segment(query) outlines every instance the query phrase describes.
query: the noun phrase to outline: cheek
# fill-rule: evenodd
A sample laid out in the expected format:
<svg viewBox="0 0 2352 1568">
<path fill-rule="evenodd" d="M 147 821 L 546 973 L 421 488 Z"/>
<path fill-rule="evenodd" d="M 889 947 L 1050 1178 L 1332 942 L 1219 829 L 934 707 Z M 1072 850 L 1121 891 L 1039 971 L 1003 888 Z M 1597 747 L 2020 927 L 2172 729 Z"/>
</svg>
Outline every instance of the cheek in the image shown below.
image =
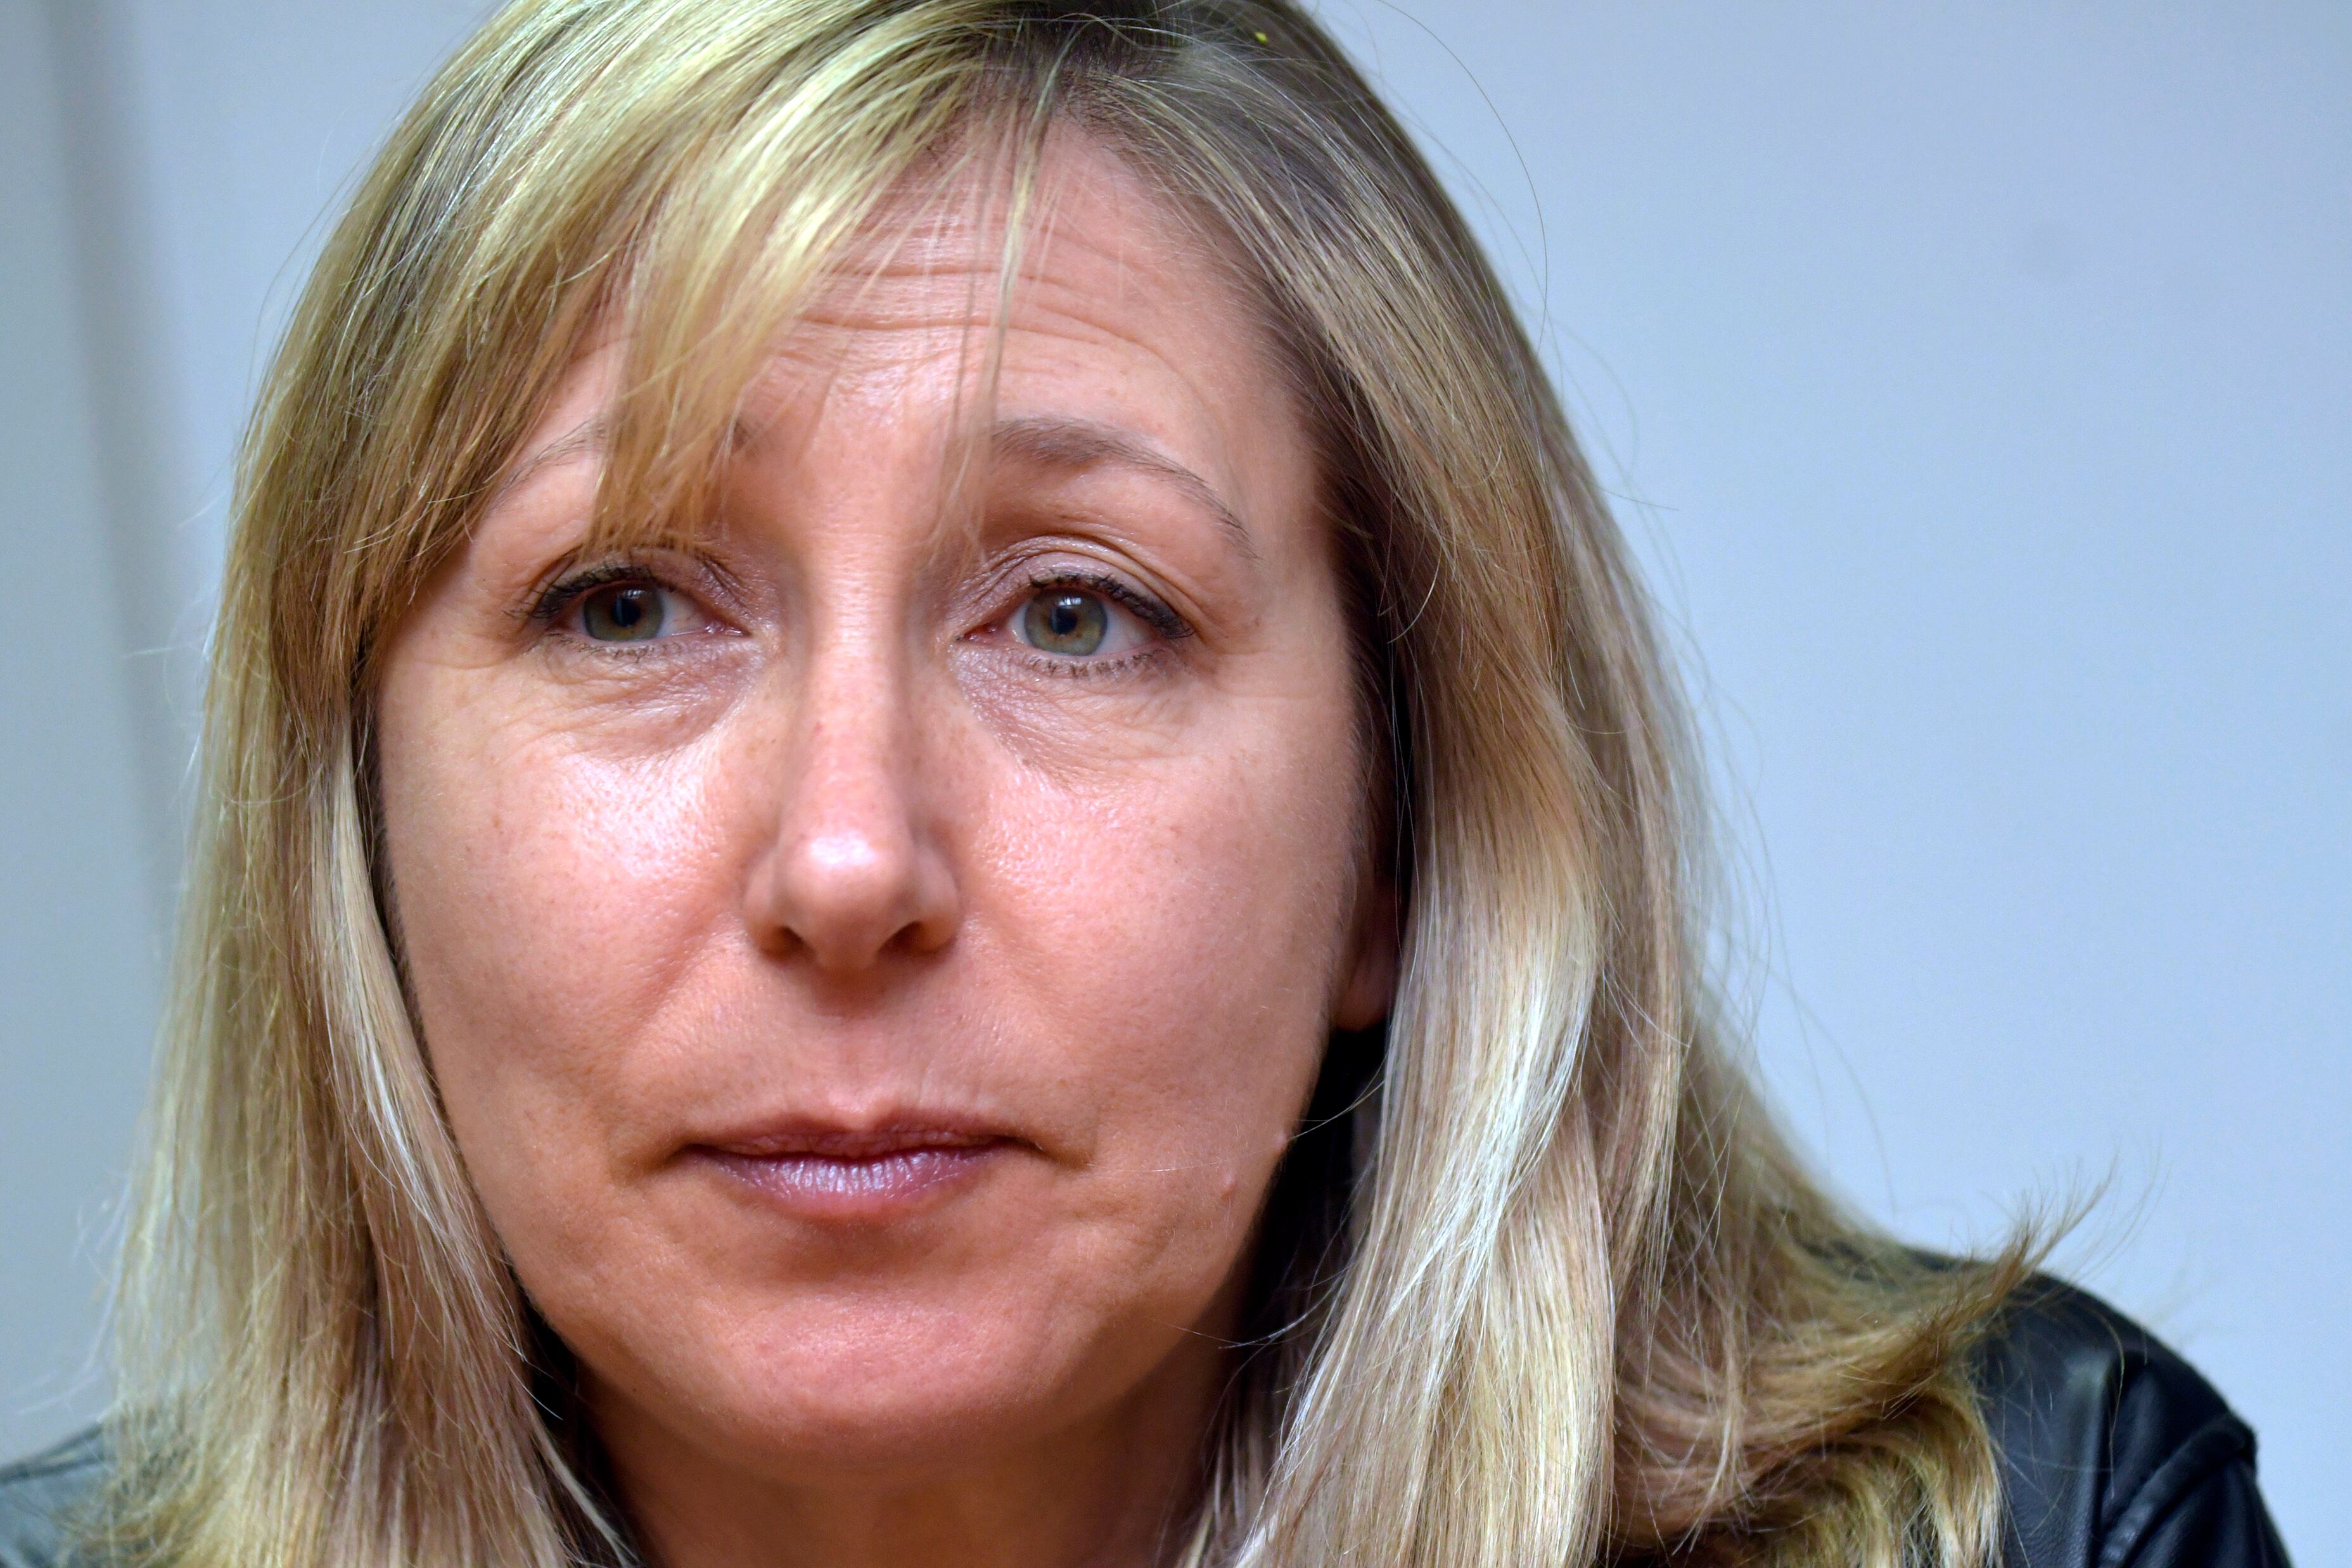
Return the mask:
<svg viewBox="0 0 2352 1568">
<path fill-rule="evenodd" d="M 1185 766 L 1155 781 L 1160 787 L 1041 812 L 1013 852 L 999 897 L 1010 906 L 995 923 L 1046 978 L 1083 996 L 1103 1023 L 1102 1035 L 1142 1045 L 1165 1039 L 1165 1051 L 1144 1051 L 1131 1066 L 1208 1078 L 1230 1062 L 1242 1068 L 1237 1084 L 1273 1066 L 1255 1047 L 1319 1018 L 1346 864 L 1330 816 L 1297 799 L 1265 800 L 1263 780 L 1213 766 Z"/>
<path fill-rule="evenodd" d="M 998 812 L 999 832 L 982 857 L 978 936 L 1002 950 L 1002 967 L 1054 1054 L 1026 1067 L 1065 1076 L 1093 1105 L 1101 1174 L 1131 1182 L 1134 1200 L 1247 1216 L 1303 1106 L 1320 1061 L 1332 977 L 1343 939 L 1353 824 L 1343 773 L 1318 776 L 1295 747 L 1272 744 L 1164 760 L 1100 789 L 1045 791 Z"/>
<path fill-rule="evenodd" d="M 381 779 L 393 901 L 429 1059 L 467 1164 L 503 1234 L 530 1229 L 531 1211 L 572 1207 L 602 1183 L 647 1111 L 628 1088 L 646 1070 L 649 1028 L 727 908 L 713 873 L 720 854 L 707 779 L 694 749 L 616 762 L 584 752 L 562 734 L 483 701 L 436 705 L 429 694 L 406 711 L 446 715 L 425 736 L 387 727 Z"/>
</svg>

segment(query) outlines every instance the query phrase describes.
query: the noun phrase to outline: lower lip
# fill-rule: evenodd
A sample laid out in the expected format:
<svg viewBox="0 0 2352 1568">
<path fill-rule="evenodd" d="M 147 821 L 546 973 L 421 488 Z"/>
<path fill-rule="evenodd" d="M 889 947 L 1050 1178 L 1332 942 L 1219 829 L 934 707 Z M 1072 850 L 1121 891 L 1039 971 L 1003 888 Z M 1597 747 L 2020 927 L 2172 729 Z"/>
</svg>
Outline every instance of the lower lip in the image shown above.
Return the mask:
<svg viewBox="0 0 2352 1568">
<path fill-rule="evenodd" d="M 927 1145 L 862 1157 L 803 1155 L 754 1155 L 713 1149 L 699 1151 L 706 1158 L 772 1205 L 804 1218 L 838 1221 L 878 1221 L 898 1218 L 936 1202 L 970 1185 L 1007 1148 L 1002 1141 L 967 1145 Z"/>
</svg>

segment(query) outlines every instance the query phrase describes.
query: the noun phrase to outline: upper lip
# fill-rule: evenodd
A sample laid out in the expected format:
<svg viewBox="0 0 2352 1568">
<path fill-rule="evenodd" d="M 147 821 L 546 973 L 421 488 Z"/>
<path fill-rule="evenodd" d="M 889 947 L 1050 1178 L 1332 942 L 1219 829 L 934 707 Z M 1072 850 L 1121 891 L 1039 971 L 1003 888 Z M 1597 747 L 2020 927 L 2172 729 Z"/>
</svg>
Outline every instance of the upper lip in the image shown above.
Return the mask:
<svg viewBox="0 0 2352 1568">
<path fill-rule="evenodd" d="M 976 1148 L 1015 1139 L 1006 1130 L 960 1117 L 896 1116 L 866 1125 L 814 1118 L 783 1118 L 698 1140 L 699 1146 L 721 1153 L 753 1158 L 815 1157 L 851 1160 L 878 1158 L 918 1150 Z"/>
</svg>

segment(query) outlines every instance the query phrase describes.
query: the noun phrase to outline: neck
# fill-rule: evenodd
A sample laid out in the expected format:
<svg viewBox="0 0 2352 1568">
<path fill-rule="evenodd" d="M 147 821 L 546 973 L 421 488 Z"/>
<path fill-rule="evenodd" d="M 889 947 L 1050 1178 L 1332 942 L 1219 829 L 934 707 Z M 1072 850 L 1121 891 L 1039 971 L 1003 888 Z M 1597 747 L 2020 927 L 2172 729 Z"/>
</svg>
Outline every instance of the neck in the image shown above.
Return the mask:
<svg viewBox="0 0 2352 1568">
<path fill-rule="evenodd" d="M 1231 1367 L 1227 1353 L 1213 1339 L 1192 1339 L 1115 1406 L 1057 1429 L 1024 1437 L 975 1440 L 966 1451 L 905 1463 L 841 1465 L 801 1456 L 748 1460 L 685 1437 L 593 1381 L 586 1391 L 593 1421 L 610 1459 L 614 1480 L 646 1561 L 659 1568 L 903 1568 L 909 1563 L 952 1563 L 962 1568 L 1147 1568 L 1171 1556 L 1198 1490 L 1207 1430 Z"/>
</svg>

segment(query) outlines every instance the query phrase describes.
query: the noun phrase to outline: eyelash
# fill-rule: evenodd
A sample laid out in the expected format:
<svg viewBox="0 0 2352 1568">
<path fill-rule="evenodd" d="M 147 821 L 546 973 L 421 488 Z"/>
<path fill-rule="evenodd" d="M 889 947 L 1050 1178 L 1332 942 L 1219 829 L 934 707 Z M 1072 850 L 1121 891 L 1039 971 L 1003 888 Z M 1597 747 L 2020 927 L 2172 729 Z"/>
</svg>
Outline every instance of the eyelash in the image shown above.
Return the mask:
<svg viewBox="0 0 2352 1568">
<path fill-rule="evenodd" d="M 617 582 L 642 581 L 676 592 L 680 591 L 659 573 L 637 562 L 624 559 L 602 563 L 562 577 L 545 589 L 527 610 L 524 617 L 534 624 L 551 628 L 581 599 L 596 589 Z"/>
<path fill-rule="evenodd" d="M 1032 593 L 1075 586 L 1103 595 L 1135 615 L 1155 632 L 1159 640 L 1122 657 L 1103 661 L 1058 658 L 1029 649 L 1032 665 L 1057 676 L 1087 677 L 1126 672 L 1167 653 L 1171 645 L 1194 634 L 1192 627 L 1174 610 L 1108 573 L 1065 570 L 1030 572 L 1025 580 Z M 524 612 L 524 619 L 543 632 L 551 631 L 586 594 L 616 582 L 643 581 L 677 594 L 686 592 L 664 575 L 641 562 L 622 559 L 601 563 L 562 577 L 546 588 Z M 661 652 L 663 639 L 640 644 L 600 644 L 601 651 L 641 659 Z"/>
</svg>

